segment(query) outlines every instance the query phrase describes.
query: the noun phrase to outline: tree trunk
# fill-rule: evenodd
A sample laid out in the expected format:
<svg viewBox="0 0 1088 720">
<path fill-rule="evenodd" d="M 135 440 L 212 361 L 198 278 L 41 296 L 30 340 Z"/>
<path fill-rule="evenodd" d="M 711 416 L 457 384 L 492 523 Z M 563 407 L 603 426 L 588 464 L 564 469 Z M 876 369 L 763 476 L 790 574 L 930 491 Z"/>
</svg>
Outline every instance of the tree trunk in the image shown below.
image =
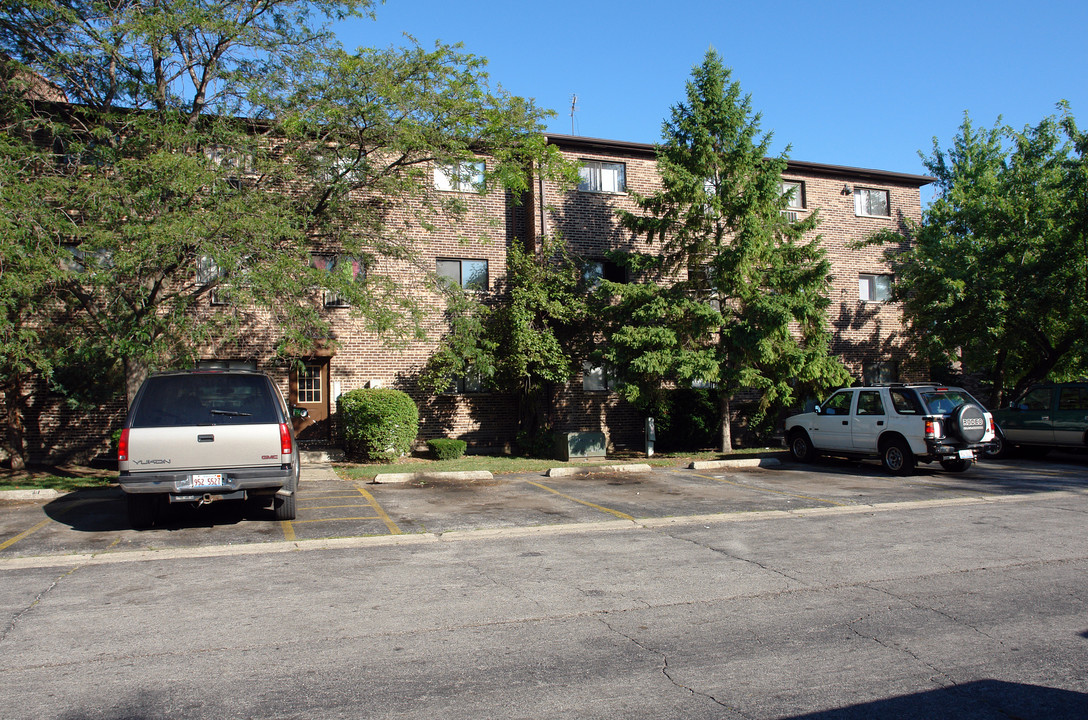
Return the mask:
<svg viewBox="0 0 1088 720">
<path fill-rule="evenodd" d="M 731 425 L 730 395 L 725 389 L 720 390 L 719 404 L 721 420 L 721 444 L 720 451 L 724 453 L 732 452 Z"/>
<path fill-rule="evenodd" d="M 130 407 L 139 388 L 148 375 L 148 371 L 147 366 L 131 358 L 124 358 L 124 365 L 125 384 L 126 398 L 126 408 Z"/>
<path fill-rule="evenodd" d="M 10 455 L 11 470 L 23 470 L 26 466 L 26 451 L 23 415 L 24 400 L 22 392 L 22 385 L 21 376 L 15 374 L 4 386 L 4 396 L 6 412 L 6 440 L 5 444 Z"/>
</svg>

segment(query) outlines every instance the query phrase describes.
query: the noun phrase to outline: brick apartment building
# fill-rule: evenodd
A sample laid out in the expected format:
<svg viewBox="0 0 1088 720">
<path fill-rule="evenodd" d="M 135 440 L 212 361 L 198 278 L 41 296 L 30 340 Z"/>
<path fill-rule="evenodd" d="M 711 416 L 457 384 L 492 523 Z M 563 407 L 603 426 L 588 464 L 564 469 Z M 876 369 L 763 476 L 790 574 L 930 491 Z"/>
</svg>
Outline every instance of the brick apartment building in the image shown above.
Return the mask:
<svg viewBox="0 0 1088 720">
<path fill-rule="evenodd" d="M 559 232 L 577 256 L 599 262 L 606 277 L 609 271 L 604 252 L 614 249 L 653 251 L 618 226 L 616 208 L 636 209 L 627 189 L 650 195 L 660 184 L 653 145 L 559 135 L 548 138 L 564 155 L 585 167 L 582 186 L 569 190 L 537 177 L 522 204 L 513 203 L 503 191 L 482 192 L 435 167 L 435 193 L 461 193 L 469 211 L 464 218 L 430 232 L 418 231 L 420 251 L 415 265 L 381 258 L 365 272 L 396 275 L 428 307 L 427 339 L 391 346 L 365 329 L 332 296 L 322 298 L 337 344 L 306 359 L 304 370 L 294 370 L 273 358 L 274 332 L 254 332 L 245 343 L 205 350 L 207 360 L 253 360 L 276 379 L 290 402 L 307 408 L 311 417 L 300 430 L 301 438 L 316 446 L 336 444 L 336 397 L 358 387 L 394 387 L 412 393 L 421 411 L 421 439 L 455 437 L 467 440 L 473 449 L 508 448 L 517 429 L 514 398 L 462 380 L 449 392 L 434 396 L 417 391 L 415 378 L 437 346 L 444 327 L 442 299 L 424 281 L 423 267 L 477 292 L 491 293 L 506 272 L 507 247 L 516 241 L 536 245 L 545 234 Z M 822 220 L 819 230 L 832 265 L 831 316 L 835 350 L 858 380 L 892 380 L 915 375 L 901 347 L 901 317 L 898 307 L 884 302 L 891 279 L 880 248 L 857 249 L 849 244 L 881 229 L 898 227 L 904 218 L 920 219 L 920 188 L 933 180 L 925 176 L 791 161 L 783 178 L 794 189 L 791 211 L 803 216 L 818 209 Z M 643 419 L 591 371 L 574 378 L 557 396 L 555 431 L 604 431 L 614 448 L 641 446 Z M 104 450 L 109 429 L 119 426 L 124 411 L 118 404 L 75 423 L 57 409 L 39 408 L 37 427 L 27 429 L 32 461 L 94 455 Z M 100 428 L 100 434 L 86 432 L 88 425 Z"/>
</svg>

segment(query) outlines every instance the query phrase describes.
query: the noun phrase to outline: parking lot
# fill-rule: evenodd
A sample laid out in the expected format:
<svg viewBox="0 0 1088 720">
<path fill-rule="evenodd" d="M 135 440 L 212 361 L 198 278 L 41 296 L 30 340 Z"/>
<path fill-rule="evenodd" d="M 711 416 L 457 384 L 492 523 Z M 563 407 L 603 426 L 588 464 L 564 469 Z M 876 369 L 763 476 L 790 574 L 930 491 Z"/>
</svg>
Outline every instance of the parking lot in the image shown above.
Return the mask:
<svg viewBox="0 0 1088 720">
<path fill-rule="evenodd" d="M 534 473 L 499 475 L 482 481 L 419 476 L 407 483 L 380 484 L 343 480 L 330 465 L 305 466 L 296 520 L 275 522 L 270 510 L 235 502 L 220 502 L 201 508 L 175 506 L 160 527 L 136 532 L 128 524 L 124 499 L 117 488 L 75 492 L 49 501 L 0 501 L 0 565 L 13 558 L 112 553 L 313 541 L 327 539 L 429 534 L 589 523 L 743 518 L 749 513 L 811 511 L 818 508 L 842 512 L 870 511 L 889 504 L 984 500 L 1005 496 L 1062 491 L 1088 493 L 1088 456 L 1056 454 L 1046 460 L 985 461 L 964 473 L 946 473 L 938 465 L 922 466 L 913 477 L 887 477 L 877 464 L 827 460 L 809 466 L 785 462 L 776 467 L 704 469 L 657 468 L 649 472 L 585 471 L 579 475 L 554 477 Z"/>
</svg>

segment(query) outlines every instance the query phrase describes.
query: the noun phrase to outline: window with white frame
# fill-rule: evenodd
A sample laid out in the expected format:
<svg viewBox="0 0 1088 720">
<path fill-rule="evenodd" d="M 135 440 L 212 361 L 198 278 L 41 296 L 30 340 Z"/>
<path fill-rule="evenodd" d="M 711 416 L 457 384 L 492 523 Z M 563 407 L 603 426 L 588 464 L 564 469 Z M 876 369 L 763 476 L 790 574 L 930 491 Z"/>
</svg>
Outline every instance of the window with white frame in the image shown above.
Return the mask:
<svg viewBox="0 0 1088 720">
<path fill-rule="evenodd" d="M 626 192 L 625 163 L 583 160 L 579 169 L 580 182 L 578 190 L 586 192 L 611 193 L 621 193 Z"/>
<path fill-rule="evenodd" d="M 466 290 L 485 291 L 489 289 L 488 266 L 488 260 L 438 258 L 436 262 L 437 275 L 441 280 L 460 287 Z"/>
<path fill-rule="evenodd" d="M 890 217 L 890 211 L 889 194 L 887 190 L 855 187 L 853 192 L 856 216 L 882 217 Z"/>
<path fill-rule="evenodd" d="M 859 274 L 859 300 L 866 302 L 888 302 L 891 298 L 893 276 L 888 274 Z"/>
<path fill-rule="evenodd" d="M 435 188 L 440 191 L 471 192 L 483 193 L 485 186 L 485 164 L 482 160 L 477 162 L 461 162 L 450 165 L 436 165 L 434 169 L 434 178 Z"/>
<path fill-rule="evenodd" d="M 588 361 L 583 362 L 583 391 L 590 392 L 607 392 L 613 389 L 614 385 L 614 381 L 605 367 L 594 365 Z"/>
<path fill-rule="evenodd" d="M 204 148 L 204 155 L 214 166 L 248 173 L 252 168 L 253 162 L 253 156 L 231 147 L 222 145 L 211 145 Z"/>
<path fill-rule="evenodd" d="M 311 267 L 331 273 L 339 275 L 338 281 L 347 282 L 361 282 L 365 280 L 366 272 L 365 264 L 362 259 L 346 254 L 325 253 L 311 255 Z M 324 289 L 323 294 L 323 303 L 325 307 L 349 307 L 350 303 L 341 293 L 334 290 Z"/>
<path fill-rule="evenodd" d="M 799 181 L 782 181 L 780 185 L 781 190 L 781 194 L 787 197 L 789 209 L 805 209 L 804 183 Z"/>
<path fill-rule="evenodd" d="M 203 286 L 211 286 L 209 293 L 209 300 L 212 305 L 229 305 L 229 297 L 225 288 L 221 286 L 220 282 L 227 274 L 218 266 L 214 259 L 208 256 L 202 256 L 198 262 L 197 269 L 197 282 Z"/>
</svg>

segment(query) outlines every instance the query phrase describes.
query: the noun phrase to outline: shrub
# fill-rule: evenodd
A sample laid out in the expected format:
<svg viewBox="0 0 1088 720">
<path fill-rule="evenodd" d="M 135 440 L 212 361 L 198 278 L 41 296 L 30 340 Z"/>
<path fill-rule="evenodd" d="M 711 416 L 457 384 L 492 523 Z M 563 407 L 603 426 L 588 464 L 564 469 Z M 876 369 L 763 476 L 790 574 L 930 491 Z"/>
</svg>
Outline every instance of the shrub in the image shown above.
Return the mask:
<svg viewBox="0 0 1088 720">
<path fill-rule="evenodd" d="M 418 410 L 413 400 L 403 391 L 385 388 L 369 388 L 350 391 L 339 398 L 338 405 L 344 440 L 344 449 L 349 460 L 360 461 L 389 461 L 409 453 L 418 432 Z"/>
<path fill-rule="evenodd" d="M 441 460 L 452 460 L 457 459 L 463 456 L 467 448 L 467 443 L 463 440 L 444 438 L 428 440 L 426 444 L 436 459 Z"/>
</svg>

